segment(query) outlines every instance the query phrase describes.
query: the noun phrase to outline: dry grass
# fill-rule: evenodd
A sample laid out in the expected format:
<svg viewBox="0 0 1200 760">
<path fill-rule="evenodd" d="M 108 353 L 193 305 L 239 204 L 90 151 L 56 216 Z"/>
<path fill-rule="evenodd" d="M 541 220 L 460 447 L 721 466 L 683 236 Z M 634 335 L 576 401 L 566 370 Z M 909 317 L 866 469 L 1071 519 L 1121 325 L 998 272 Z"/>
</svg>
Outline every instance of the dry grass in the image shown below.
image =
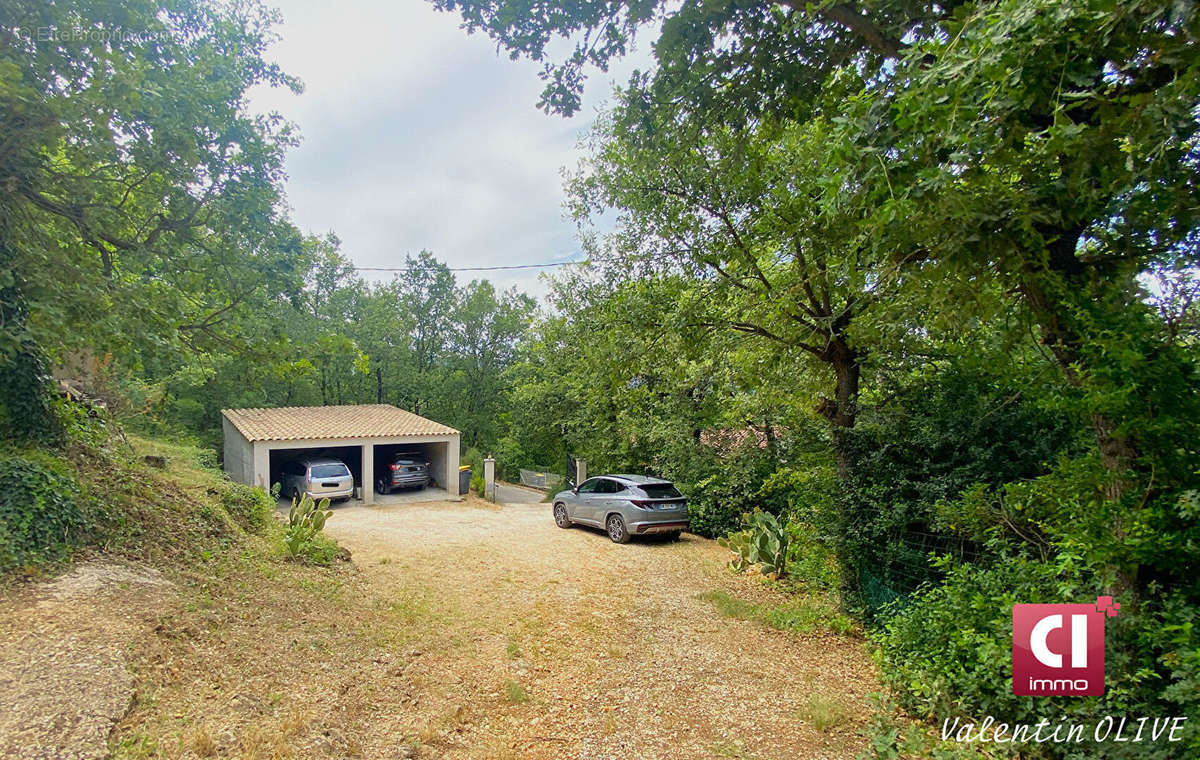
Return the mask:
<svg viewBox="0 0 1200 760">
<path fill-rule="evenodd" d="M 201 758 L 214 757 L 218 754 L 218 747 L 217 743 L 204 725 L 194 727 L 188 740 L 188 744 L 193 752 Z"/>
<path fill-rule="evenodd" d="M 822 732 L 826 732 L 850 722 L 853 714 L 843 705 L 826 695 L 819 693 L 813 693 L 805 704 L 800 707 L 796 712 L 797 717 Z"/>
<path fill-rule="evenodd" d="M 504 690 L 507 701 L 513 704 L 524 704 L 528 702 L 529 698 L 524 687 L 518 682 L 510 679 L 505 681 L 504 686 Z"/>
</svg>

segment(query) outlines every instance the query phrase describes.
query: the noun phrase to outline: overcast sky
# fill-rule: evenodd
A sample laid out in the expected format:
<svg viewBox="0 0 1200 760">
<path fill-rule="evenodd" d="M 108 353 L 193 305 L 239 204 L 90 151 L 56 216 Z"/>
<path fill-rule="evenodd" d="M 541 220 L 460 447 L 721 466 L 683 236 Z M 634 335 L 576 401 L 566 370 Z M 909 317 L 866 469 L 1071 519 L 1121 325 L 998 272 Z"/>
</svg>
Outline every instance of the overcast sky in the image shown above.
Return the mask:
<svg viewBox="0 0 1200 760">
<path fill-rule="evenodd" d="M 427 249 L 452 267 L 540 263 L 579 257 L 574 223 L 564 217 L 561 168 L 578 164 L 577 142 L 616 82 L 624 83 L 635 66 L 647 67 L 648 54 L 643 48 L 617 70 L 590 76 L 583 110 L 572 120 L 548 115 L 534 107 L 542 88 L 536 62 L 508 60 L 485 35 L 466 35 L 457 15 L 440 13 L 421 0 L 355 0 L 333 3 L 275 0 L 283 16 L 281 39 L 268 56 L 306 84 L 303 95 L 263 88 L 252 93 L 251 106 L 258 111 L 276 110 L 298 125 L 303 143 L 288 154 L 286 190 L 298 227 L 312 233 L 335 232 L 343 241 L 342 252 L 359 266 L 403 266 L 405 255 Z M 544 292 L 534 269 L 509 273 L 456 273 L 460 283 L 482 276 L 505 288 L 512 283 L 537 296 Z"/>
</svg>

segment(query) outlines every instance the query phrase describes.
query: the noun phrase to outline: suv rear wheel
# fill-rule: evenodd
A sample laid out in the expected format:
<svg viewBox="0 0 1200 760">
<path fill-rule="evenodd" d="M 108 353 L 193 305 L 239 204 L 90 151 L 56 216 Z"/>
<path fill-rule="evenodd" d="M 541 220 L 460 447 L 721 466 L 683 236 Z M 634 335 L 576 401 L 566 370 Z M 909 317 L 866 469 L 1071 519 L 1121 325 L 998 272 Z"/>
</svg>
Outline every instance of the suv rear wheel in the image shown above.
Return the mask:
<svg viewBox="0 0 1200 760">
<path fill-rule="evenodd" d="M 623 544 L 628 543 L 631 537 L 625 524 L 622 518 L 619 514 L 611 514 L 606 521 L 607 532 L 611 540 L 615 543 Z"/>
</svg>

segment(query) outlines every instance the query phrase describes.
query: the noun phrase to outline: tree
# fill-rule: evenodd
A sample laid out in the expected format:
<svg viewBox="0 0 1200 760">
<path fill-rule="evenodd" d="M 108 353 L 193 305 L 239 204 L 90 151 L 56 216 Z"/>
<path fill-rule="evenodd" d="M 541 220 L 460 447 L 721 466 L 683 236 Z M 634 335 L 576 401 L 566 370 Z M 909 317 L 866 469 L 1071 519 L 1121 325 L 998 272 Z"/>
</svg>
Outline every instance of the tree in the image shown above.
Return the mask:
<svg viewBox="0 0 1200 760">
<path fill-rule="evenodd" d="M 606 256 L 618 258 L 610 273 L 614 277 L 631 260 L 644 272 L 675 271 L 684 274 L 683 301 L 691 304 L 690 329 L 729 329 L 769 344 L 792 359 L 807 356 L 810 381 L 799 385 L 812 393 L 812 407 L 830 421 L 839 450 L 841 433 L 854 427 L 864 363 L 870 349 L 854 335 L 855 321 L 895 287 L 903 260 L 886 267 L 875 262 L 855 189 L 833 184 L 824 179 L 834 172 L 826 156 L 829 125 L 816 121 L 803 125 L 765 120 L 753 129 L 706 127 L 649 103 L 635 91 L 624 93 L 615 112 L 594 130 L 591 158 L 571 186 L 579 218 L 611 206 L 619 211 L 616 233 L 608 236 Z M 831 379 L 832 399 L 819 393 Z"/>
<path fill-rule="evenodd" d="M 547 83 L 538 105 L 545 110 L 569 116 L 578 111 L 587 67 L 606 71 L 611 62 L 629 53 L 638 32 L 661 22 L 661 32 L 652 45 L 658 64 L 653 86 L 660 99 L 673 101 L 683 109 L 740 123 L 766 113 L 791 114 L 815 101 L 828 74 L 843 68 L 856 69 L 869 79 L 887 71 L 887 65 L 925 39 L 941 33 L 941 27 L 965 2 L 905 2 L 898 0 L 859 2 L 781 0 L 777 2 L 701 2 L 697 0 L 676 4 L 660 0 L 620 0 L 570 5 L 550 3 L 535 8 L 515 0 L 432 0 L 437 9 L 459 13 L 468 32 L 483 31 L 516 58 L 545 61 L 556 36 L 575 44 L 572 53 L 562 62 L 545 62 L 541 76 Z"/>
<path fill-rule="evenodd" d="M 451 413 L 465 434 L 464 444 L 470 447 L 495 445 L 499 437 L 499 418 L 504 409 L 508 390 L 504 372 L 516 359 L 518 342 L 529 328 L 536 305 L 532 298 L 513 289 L 497 294 L 491 283 L 485 280 L 471 282 L 459 292 L 459 299 L 453 318 L 455 327 L 451 341 L 450 378 Z"/>
<path fill-rule="evenodd" d="M 977 287 L 1004 291 L 1035 323 L 1040 341 L 1073 391 L 1064 395 L 1090 423 L 1108 502 L 1124 505 L 1109 528 L 1120 543 L 1140 521 L 1136 493 L 1168 499 L 1195 477 L 1189 464 L 1200 452 L 1178 447 L 1181 420 L 1196 419 L 1197 376 L 1195 357 L 1171 340 L 1147 305 L 1137 277 L 1182 260 L 1184 270 L 1197 264 L 1196 102 L 1200 94 L 1196 14 L 1172 3 L 1101 0 L 927 4 L 892 2 L 739 5 L 607 3 L 529 15 L 504 0 L 439 4 L 462 12 L 467 29 L 483 29 L 513 53 L 541 58 L 553 36 L 576 36 L 580 44 L 570 61 L 546 71 L 551 83 L 542 104 L 568 114 L 577 106 L 581 69 L 623 55 L 636 28 L 665 13 L 654 72 L 635 76 L 623 101 L 644 106 L 630 132 L 647 146 L 682 123 L 707 136 L 731 128 L 736 140 L 750 140 L 775 118 L 823 136 L 826 159 L 805 178 L 818 187 L 848 189 L 856 200 L 846 218 L 859 231 L 868 282 L 907 269 L 910 286 L 924 290 L 930 309 L 974 308 L 964 294 Z M 1138 562 L 1114 557 L 1125 587 L 1135 584 Z M 688 254 L 698 264 L 709 251 Z"/>
<path fill-rule="evenodd" d="M 436 374 L 449 342 L 455 301 L 455 280 L 447 265 L 436 260 L 429 251 L 421 251 L 416 257 L 406 256 L 406 273 L 396 281 L 396 292 L 412 328 L 412 347 L 413 373 L 410 386 L 402 391 L 402 399 L 418 414 L 430 412 L 431 403 L 440 398 Z"/>
<path fill-rule="evenodd" d="M 0 168 L 6 190 L 0 197 L 0 246 L 5 251 L 0 276 L 27 317 L 9 313 L 0 329 L 0 361 L 9 369 L 15 356 L 44 351 L 56 357 L 68 349 L 117 350 L 125 367 L 136 367 L 182 349 L 237 344 L 235 313 L 294 286 L 298 235 L 278 212 L 283 149 L 292 143 L 291 129 L 276 116 L 253 116 L 246 111 L 244 92 L 259 84 L 297 88 L 297 83 L 263 60 L 274 16 L 254 3 L 215 7 L 195 2 L 75 2 L 51 4 L 11 0 L 5 3 L 0 40 Z"/>
</svg>

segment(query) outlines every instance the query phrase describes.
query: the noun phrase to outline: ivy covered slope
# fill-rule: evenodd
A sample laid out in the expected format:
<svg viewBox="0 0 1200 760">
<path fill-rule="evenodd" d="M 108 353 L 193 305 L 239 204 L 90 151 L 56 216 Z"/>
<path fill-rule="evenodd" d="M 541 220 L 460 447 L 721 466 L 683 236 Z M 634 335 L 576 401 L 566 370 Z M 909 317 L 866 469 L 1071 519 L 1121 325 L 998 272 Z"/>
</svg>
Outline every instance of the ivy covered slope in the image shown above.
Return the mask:
<svg viewBox="0 0 1200 760">
<path fill-rule="evenodd" d="M 261 556 L 283 556 L 283 526 L 273 517 L 274 499 L 260 490 L 230 482 L 216 466 L 212 451 L 194 446 L 135 436 L 110 435 L 97 421 L 86 417 L 66 424 L 64 442 L 55 446 L 5 443 L 0 449 L 0 573 L 8 578 L 43 575 L 65 562 L 100 554 L 176 569 L 185 569 L 247 543 Z M 332 560 L 336 547 L 321 556 L 325 564 Z"/>
</svg>

